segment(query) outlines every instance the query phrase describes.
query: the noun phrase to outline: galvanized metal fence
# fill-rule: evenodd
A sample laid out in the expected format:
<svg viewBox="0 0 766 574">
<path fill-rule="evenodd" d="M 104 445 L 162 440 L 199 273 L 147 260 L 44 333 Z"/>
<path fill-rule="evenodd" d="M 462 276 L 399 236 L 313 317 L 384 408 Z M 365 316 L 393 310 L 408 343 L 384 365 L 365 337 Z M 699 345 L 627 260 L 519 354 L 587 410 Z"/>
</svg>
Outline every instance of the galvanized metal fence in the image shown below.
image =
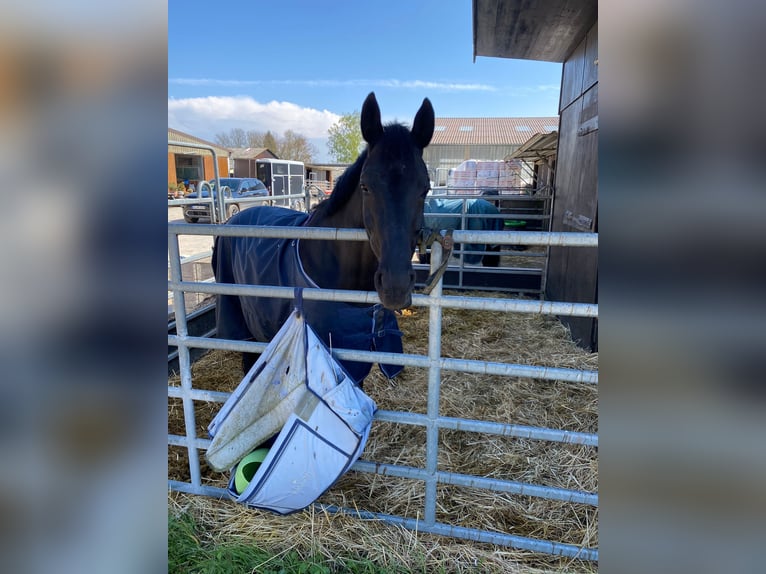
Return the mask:
<svg viewBox="0 0 766 574">
<path fill-rule="evenodd" d="M 364 518 L 374 518 L 414 530 L 586 560 L 598 560 L 598 549 L 439 522 L 436 517 L 437 484 L 450 484 L 598 507 L 598 493 L 589 492 L 441 471 L 437 463 L 439 430 L 443 429 L 598 447 L 598 434 L 505 423 L 439 416 L 441 371 L 456 371 L 591 384 L 599 382 L 597 371 L 448 358 L 441 357 L 441 328 L 442 310 L 448 308 L 566 316 L 597 317 L 598 307 L 594 304 L 508 299 L 444 296 L 439 283 L 428 295 L 413 295 L 413 306 L 429 307 L 428 355 L 380 353 L 336 349 L 332 352 L 338 358 L 427 368 L 429 373 L 427 413 L 419 413 L 379 410 L 374 420 L 425 427 L 426 431 L 426 460 L 423 468 L 360 460 L 351 468 L 356 471 L 420 480 L 425 483 L 425 501 L 421 519 L 325 505 L 321 505 L 326 511 L 347 513 Z M 367 241 L 365 230 L 197 225 L 168 223 L 168 243 L 171 277 L 167 288 L 173 295 L 177 334 L 168 335 L 168 344 L 176 347 L 180 368 L 180 386 L 168 386 L 168 396 L 182 400 L 186 435 L 168 435 L 168 444 L 187 448 L 191 482 L 169 480 L 169 489 L 220 498 L 227 496 L 225 489 L 202 484 L 198 452 L 206 449 L 210 440 L 196 436 L 194 401 L 224 403 L 229 394 L 193 388 L 190 349 L 197 348 L 260 353 L 267 344 L 189 336 L 185 314 L 184 292 L 193 292 L 293 298 L 293 288 L 182 281 L 178 235 L 183 234 Z M 454 241 L 464 242 L 595 248 L 598 243 L 598 234 L 500 231 L 454 231 Z M 306 299 L 374 304 L 380 301 L 375 292 L 305 289 L 303 295 Z M 441 256 L 441 247 L 433 244 L 431 266 L 438 266 Z"/>
</svg>

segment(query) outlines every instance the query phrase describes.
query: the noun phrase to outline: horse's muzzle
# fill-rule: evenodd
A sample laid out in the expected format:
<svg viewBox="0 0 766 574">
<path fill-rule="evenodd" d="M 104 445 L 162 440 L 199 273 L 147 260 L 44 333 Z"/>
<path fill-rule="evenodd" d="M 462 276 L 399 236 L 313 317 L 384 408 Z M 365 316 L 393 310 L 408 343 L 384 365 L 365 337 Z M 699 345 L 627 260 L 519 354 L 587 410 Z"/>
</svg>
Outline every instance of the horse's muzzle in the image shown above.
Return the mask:
<svg viewBox="0 0 766 574">
<path fill-rule="evenodd" d="M 384 273 L 379 270 L 375 273 L 374 281 L 376 290 L 384 307 L 393 310 L 399 310 L 410 306 L 412 301 L 411 296 L 415 280 L 415 272 L 410 268 L 408 272 L 403 274 L 398 274 Z"/>
</svg>

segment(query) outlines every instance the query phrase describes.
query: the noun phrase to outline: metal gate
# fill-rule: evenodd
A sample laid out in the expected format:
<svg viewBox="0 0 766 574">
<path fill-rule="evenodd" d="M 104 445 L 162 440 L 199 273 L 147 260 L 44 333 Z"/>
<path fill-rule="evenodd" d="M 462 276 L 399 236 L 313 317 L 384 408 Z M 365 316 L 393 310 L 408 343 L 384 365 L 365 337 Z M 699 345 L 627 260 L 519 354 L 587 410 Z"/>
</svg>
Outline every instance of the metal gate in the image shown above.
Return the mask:
<svg viewBox="0 0 766 574">
<path fill-rule="evenodd" d="M 339 358 L 427 368 L 429 372 L 427 413 L 379 410 L 374 419 L 426 428 L 426 462 L 422 468 L 360 460 L 351 468 L 356 471 L 421 480 L 425 485 L 424 507 L 419 519 L 318 504 L 324 510 L 378 519 L 413 530 L 562 556 L 598 561 L 598 549 L 443 523 L 436 520 L 437 485 L 445 484 L 484 489 L 500 493 L 517 494 L 598 507 L 598 493 L 440 471 L 437 464 L 439 430 L 444 429 L 598 447 L 598 434 L 504 423 L 439 416 L 441 371 L 454 371 L 592 384 L 599 382 L 597 371 L 448 358 L 441 357 L 441 329 L 442 309 L 449 308 L 596 318 L 598 305 L 594 304 L 489 298 L 444 297 L 440 282 L 429 295 L 412 295 L 413 306 L 429 307 L 428 355 L 383 353 L 341 350 L 332 351 Z M 168 396 L 182 399 L 186 436 L 168 435 L 168 444 L 188 448 L 190 482 L 169 480 L 169 489 L 220 498 L 227 496 L 225 489 L 202 484 L 198 451 L 206 449 L 211 441 L 196 436 L 194 401 L 224 402 L 229 394 L 193 388 L 191 373 L 190 349 L 219 349 L 244 352 L 260 352 L 266 347 L 264 343 L 224 340 L 189 335 L 184 308 L 184 291 L 292 298 L 293 288 L 216 284 L 182 281 L 178 234 L 294 238 L 367 241 L 366 231 L 322 228 L 290 228 L 202 225 L 168 223 L 168 244 L 171 274 L 167 289 L 174 294 L 173 304 L 176 316 L 176 333 L 168 335 L 168 344 L 178 348 L 181 386 L 168 386 Z M 598 234 L 500 231 L 454 231 L 454 241 L 512 245 L 559 246 L 594 248 L 598 245 Z M 372 304 L 379 301 L 375 292 L 304 289 L 304 298 Z M 431 266 L 438 265 L 442 250 L 436 243 L 432 251 Z"/>
</svg>

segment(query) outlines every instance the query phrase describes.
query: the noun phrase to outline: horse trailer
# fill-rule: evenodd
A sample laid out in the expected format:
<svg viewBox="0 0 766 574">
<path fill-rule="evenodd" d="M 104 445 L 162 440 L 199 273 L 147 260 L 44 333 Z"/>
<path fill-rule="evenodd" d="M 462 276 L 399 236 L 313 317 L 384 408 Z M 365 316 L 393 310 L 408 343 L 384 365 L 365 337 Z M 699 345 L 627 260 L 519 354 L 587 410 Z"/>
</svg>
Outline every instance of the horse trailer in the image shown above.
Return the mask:
<svg viewBox="0 0 766 574">
<path fill-rule="evenodd" d="M 305 172 L 305 167 L 303 162 L 290 160 L 265 158 L 256 160 L 256 175 L 266 186 L 273 197 L 304 194 Z M 273 204 L 288 207 L 294 204 L 287 198 L 274 200 Z"/>
</svg>

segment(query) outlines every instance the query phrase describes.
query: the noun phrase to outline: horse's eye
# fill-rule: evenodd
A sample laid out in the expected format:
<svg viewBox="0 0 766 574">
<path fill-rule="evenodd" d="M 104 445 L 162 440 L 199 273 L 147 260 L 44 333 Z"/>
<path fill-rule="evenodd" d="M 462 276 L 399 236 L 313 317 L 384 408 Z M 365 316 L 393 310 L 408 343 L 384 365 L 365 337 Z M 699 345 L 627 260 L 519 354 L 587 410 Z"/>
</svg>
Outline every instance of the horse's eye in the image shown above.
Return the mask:
<svg viewBox="0 0 766 574">
<path fill-rule="evenodd" d="M 362 192 L 367 193 L 371 192 L 370 191 L 367 185 L 363 183 L 360 185 Z"/>
</svg>

